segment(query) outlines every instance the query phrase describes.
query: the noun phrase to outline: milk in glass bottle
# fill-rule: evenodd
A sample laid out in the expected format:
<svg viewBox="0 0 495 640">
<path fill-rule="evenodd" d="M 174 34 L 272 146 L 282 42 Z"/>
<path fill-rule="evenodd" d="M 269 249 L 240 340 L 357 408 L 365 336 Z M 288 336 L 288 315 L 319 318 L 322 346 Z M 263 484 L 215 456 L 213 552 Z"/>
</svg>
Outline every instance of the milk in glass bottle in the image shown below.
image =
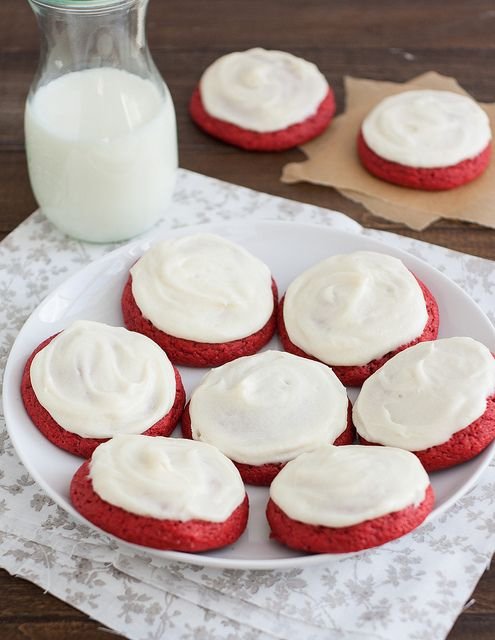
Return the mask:
<svg viewBox="0 0 495 640">
<path fill-rule="evenodd" d="M 41 54 L 39 68 L 29 93 L 25 111 L 25 132 L 29 174 L 34 194 L 42 211 L 59 229 L 76 238 L 96 242 L 118 241 L 137 235 L 152 226 L 164 213 L 171 200 L 177 169 L 177 139 L 174 107 L 167 87 L 151 59 L 145 36 L 145 14 L 148 0 L 29 0 L 37 18 L 41 33 Z"/>
</svg>

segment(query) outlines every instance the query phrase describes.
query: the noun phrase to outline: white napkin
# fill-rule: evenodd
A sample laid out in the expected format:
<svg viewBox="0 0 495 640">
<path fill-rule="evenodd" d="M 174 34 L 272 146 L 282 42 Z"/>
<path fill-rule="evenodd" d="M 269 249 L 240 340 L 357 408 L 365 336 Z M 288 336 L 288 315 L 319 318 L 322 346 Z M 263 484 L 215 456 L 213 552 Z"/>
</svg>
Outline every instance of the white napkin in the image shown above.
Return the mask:
<svg viewBox="0 0 495 640">
<path fill-rule="evenodd" d="M 47 497 L 26 472 L 12 447 L 2 418 L 0 425 L 0 565 L 11 573 L 23 576 L 129 638 L 139 640 L 158 638 L 248 640 L 301 637 L 309 640 L 444 639 L 489 562 L 495 547 L 495 465 L 488 468 L 475 488 L 447 512 L 406 537 L 354 557 L 331 561 L 320 566 L 282 571 L 247 571 L 207 569 L 182 563 L 164 563 L 144 553 L 138 555 L 73 520 Z M 173 228 L 203 222 L 237 219 L 275 219 L 311 222 L 379 238 L 424 259 L 462 286 L 495 321 L 493 283 L 494 263 L 391 234 L 363 229 L 344 215 L 260 193 L 181 170 L 171 214 L 161 225 Z M 116 245 L 90 245 L 67 239 L 37 212 L 0 244 L 0 288 L 3 304 L 0 310 L 0 367 L 3 374 L 7 353 L 22 323 L 51 289 L 88 262 L 113 249 Z"/>
</svg>

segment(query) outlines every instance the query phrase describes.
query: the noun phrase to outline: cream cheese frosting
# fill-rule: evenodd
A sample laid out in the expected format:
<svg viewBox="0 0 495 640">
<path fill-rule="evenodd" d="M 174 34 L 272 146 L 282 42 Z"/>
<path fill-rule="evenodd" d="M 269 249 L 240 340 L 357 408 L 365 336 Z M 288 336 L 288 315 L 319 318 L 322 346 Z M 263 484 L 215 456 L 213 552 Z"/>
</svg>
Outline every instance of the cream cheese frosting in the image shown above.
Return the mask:
<svg viewBox="0 0 495 640">
<path fill-rule="evenodd" d="M 417 90 L 403 92 L 384 99 L 365 118 L 362 125 L 362 133 L 367 146 L 384 159 L 404 165 L 421 168 L 448 167 L 476 156 L 488 146 L 492 137 L 488 116 L 476 102 L 469 97 L 448 91 Z"/>
<path fill-rule="evenodd" d="M 217 522 L 224 522 L 245 499 L 245 489 L 239 474 L 233 463 L 216 449 L 208 444 L 175 438 L 153 437 L 138 435 L 120 435 L 97 447 L 90 462 L 90 475 L 94 491 L 104 500 L 133 514 L 161 519 L 185 521 L 195 519 Z"/>
<path fill-rule="evenodd" d="M 193 437 L 216 446 L 226 455 L 237 462 L 256 465 L 275 462 L 285 462 L 304 452 L 323 444 L 331 443 L 346 429 L 348 401 L 345 388 L 330 369 L 323 364 L 280 351 L 267 351 L 251 356 L 242 357 L 210 371 L 192 394 L 189 410 Z"/>
<path fill-rule="evenodd" d="M 326 79 L 314 64 L 285 52 L 258 48 L 254 48 L 246 51 L 231 53 L 221 57 L 206 69 L 200 80 L 200 91 L 203 104 L 207 112 L 212 116 L 243 128 L 261 133 L 277 131 L 305 120 L 315 114 L 329 89 Z"/>
<path fill-rule="evenodd" d="M 407 451 L 390 447 L 377 447 L 353 445 L 336 447 L 328 445 L 304 454 L 286 464 L 273 481 L 270 488 L 270 498 L 291 518 L 308 524 L 335 527 L 350 526 L 413 506 L 417 506 L 424 500 L 426 491 L 430 483 L 428 475 L 415 455 Z"/>
<path fill-rule="evenodd" d="M 487 398 L 495 393 L 495 360 L 489 350 L 479 342 L 467 337 L 453 337 L 417 344 L 396 355 L 365 382 L 354 406 L 353 417 L 359 434 L 369 441 L 403 448 L 412 451 L 418 451 L 444 443 L 456 432 L 468 426 L 485 412 Z"/>
<path fill-rule="evenodd" d="M 37 399 L 59 425 L 68 431 L 87 438 L 108 438 L 120 433 L 142 433 L 167 414 L 173 406 L 176 394 L 175 372 L 167 356 L 152 340 L 140 334 L 97 322 L 80 320 L 75 322 L 59 334 L 33 358 L 30 369 L 31 383 Z"/>
<path fill-rule="evenodd" d="M 428 318 L 425 300 L 418 282 L 399 259 L 384 254 L 363 251 L 329 257 L 304 272 L 290 284 L 285 295 L 283 311 L 284 322 L 291 342 L 307 353 L 330 365 L 363 365 L 416 338 L 422 334 Z"/>
<path fill-rule="evenodd" d="M 144 317 L 151 321 L 153 325 L 167 334 L 185 339 L 211 343 L 221 343 L 244 338 L 262 329 L 272 314 L 274 306 L 270 271 L 264 263 L 240 246 L 219 236 L 201 233 L 159 243 L 150 248 L 131 269 L 133 296 Z"/>
</svg>

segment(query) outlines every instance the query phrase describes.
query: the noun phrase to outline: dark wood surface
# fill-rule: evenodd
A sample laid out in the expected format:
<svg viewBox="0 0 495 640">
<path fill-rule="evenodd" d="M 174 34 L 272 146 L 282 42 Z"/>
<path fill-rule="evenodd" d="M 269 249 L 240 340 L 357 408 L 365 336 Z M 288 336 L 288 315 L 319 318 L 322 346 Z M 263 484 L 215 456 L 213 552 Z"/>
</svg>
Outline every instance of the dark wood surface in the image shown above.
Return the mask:
<svg viewBox="0 0 495 640">
<path fill-rule="evenodd" d="M 286 50 L 316 62 L 335 89 L 339 110 L 343 108 L 342 78 L 346 74 L 384 80 L 403 81 L 430 69 L 453 76 L 480 101 L 495 101 L 495 4 L 489 1 L 441 0 L 404 1 L 400 0 L 252 0 L 248 2 L 237 0 L 151 0 L 148 24 L 149 42 L 156 62 L 172 92 L 178 116 L 181 167 L 266 192 L 343 211 L 365 226 L 388 230 L 495 260 L 495 231 L 465 223 L 442 220 L 420 233 L 375 217 L 330 189 L 308 185 L 283 185 L 278 178 L 285 162 L 303 158 L 298 150 L 278 154 L 250 155 L 212 140 L 194 127 L 187 115 L 187 100 L 203 69 L 222 53 L 257 46 Z M 36 208 L 27 177 L 22 128 L 24 101 L 37 64 L 38 36 L 35 21 L 26 1 L 17 0 L 0 1 L 0 238 L 7 234 Z M 4 640 L 31 639 L 40 640 L 107 640 L 109 635 L 94 621 L 33 585 L 0 571 L 0 638 Z M 495 636 L 495 569 L 485 574 L 473 595 L 476 602 L 461 615 L 449 636 L 449 640 L 493 640 Z"/>
</svg>

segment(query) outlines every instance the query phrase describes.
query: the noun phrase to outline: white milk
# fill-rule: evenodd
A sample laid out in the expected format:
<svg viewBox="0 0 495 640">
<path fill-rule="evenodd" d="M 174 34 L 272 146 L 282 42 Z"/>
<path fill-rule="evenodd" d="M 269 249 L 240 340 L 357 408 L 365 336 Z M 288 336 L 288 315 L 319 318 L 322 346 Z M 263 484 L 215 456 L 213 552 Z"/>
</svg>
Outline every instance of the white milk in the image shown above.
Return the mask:
<svg viewBox="0 0 495 640">
<path fill-rule="evenodd" d="M 178 164 L 175 114 L 170 94 L 162 95 L 152 82 L 122 70 L 107 67 L 68 73 L 39 88 L 26 105 L 25 130 L 29 173 L 34 194 L 45 215 L 63 231 L 78 238 L 97 242 L 114 241 L 129 238 L 149 228 L 160 218 L 171 199 Z"/>
</svg>

